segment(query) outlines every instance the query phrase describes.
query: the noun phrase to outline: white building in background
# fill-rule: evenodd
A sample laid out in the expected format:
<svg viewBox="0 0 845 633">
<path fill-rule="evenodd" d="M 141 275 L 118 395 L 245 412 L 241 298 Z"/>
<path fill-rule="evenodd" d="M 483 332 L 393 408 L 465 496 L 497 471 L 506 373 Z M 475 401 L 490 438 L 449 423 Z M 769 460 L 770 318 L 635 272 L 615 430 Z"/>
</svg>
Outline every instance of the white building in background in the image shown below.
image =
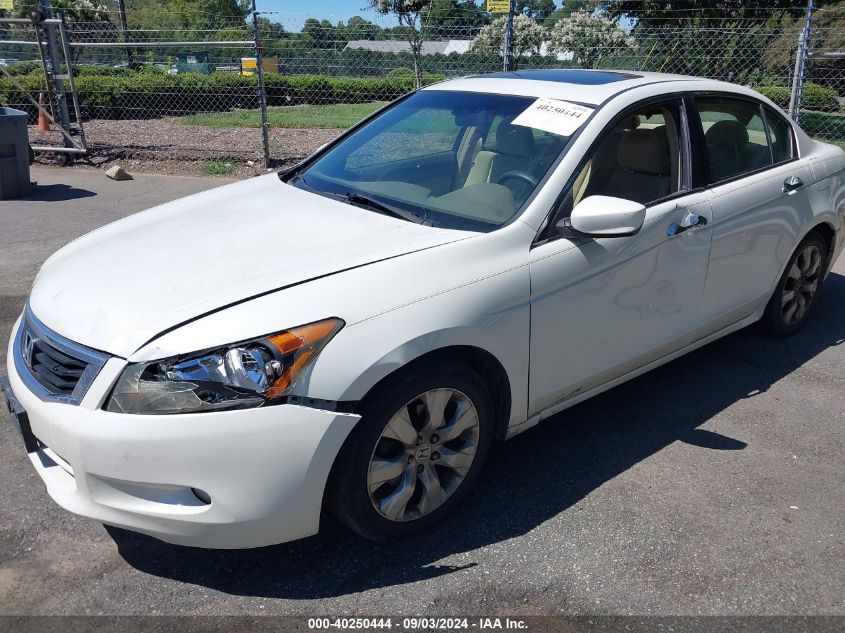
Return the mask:
<svg viewBox="0 0 845 633">
<path fill-rule="evenodd" d="M 343 50 L 363 50 L 386 53 L 411 53 L 411 48 L 408 42 L 400 40 L 351 40 L 347 44 Z M 423 41 L 421 55 L 443 54 L 447 55 L 455 53 L 460 55 L 469 53 L 473 40 L 460 39 L 429 41 Z M 549 42 L 544 42 L 540 46 L 539 55 L 545 57 L 552 57 L 559 61 L 573 61 L 574 53 L 570 51 L 561 52 L 556 54 L 551 53 Z"/>
</svg>

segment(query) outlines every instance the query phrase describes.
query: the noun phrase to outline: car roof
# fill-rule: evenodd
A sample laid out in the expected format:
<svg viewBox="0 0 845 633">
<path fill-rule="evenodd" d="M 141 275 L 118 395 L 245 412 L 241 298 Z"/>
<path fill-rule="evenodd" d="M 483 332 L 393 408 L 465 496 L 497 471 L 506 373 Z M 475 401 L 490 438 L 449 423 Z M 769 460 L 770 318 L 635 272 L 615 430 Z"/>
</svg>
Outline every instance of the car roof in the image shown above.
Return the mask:
<svg viewBox="0 0 845 633">
<path fill-rule="evenodd" d="M 709 81 L 713 89 L 725 90 L 737 88 L 732 84 L 690 76 L 639 71 L 562 69 L 540 69 L 483 74 L 448 80 L 428 86 L 425 90 L 451 90 L 467 92 L 482 92 L 568 100 L 593 105 L 599 105 L 614 96 L 631 88 L 653 84 Z"/>
</svg>

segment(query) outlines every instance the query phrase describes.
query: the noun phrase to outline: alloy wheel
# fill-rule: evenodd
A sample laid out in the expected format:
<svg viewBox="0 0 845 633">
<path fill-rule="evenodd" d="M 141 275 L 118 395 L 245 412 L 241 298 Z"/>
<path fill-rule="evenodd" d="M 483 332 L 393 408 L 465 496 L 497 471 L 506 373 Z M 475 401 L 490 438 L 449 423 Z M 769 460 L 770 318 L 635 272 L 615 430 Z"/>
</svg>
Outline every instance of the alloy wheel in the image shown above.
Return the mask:
<svg viewBox="0 0 845 633">
<path fill-rule="evenodd" d="M 823 255 L 816 244 L 809 244 L 798 254 L 788 272 L 781 298 L 781 313 L 784 324 L 790 326 L 796 324 L 804 317 L 816 294 L 821 279 Z"/>
<path fill-rule="evenodd" d="M 438 508 L 460 487 L 474 462 L 479 445 L 479 419 L 475 404 L 463 393 L 450 387 L 426 391 L 408 402 L 395 413 L 382 432 L 373 451 L 368 468 L 367 483 L 370 499 L 377 512 L 388 520 L 399 522 L 417 519 L 429 514 Z"/>
</svg>

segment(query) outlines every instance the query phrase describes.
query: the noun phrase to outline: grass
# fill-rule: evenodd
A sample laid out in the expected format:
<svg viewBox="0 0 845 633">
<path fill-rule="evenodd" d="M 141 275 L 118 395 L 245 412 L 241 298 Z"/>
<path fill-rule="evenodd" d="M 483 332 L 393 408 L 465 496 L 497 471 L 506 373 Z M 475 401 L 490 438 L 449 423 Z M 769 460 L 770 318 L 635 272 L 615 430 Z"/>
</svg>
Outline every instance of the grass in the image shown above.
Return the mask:
<svg viewBox="0 0 845 633">
<path fill-rule="evenodd" d="M 224 175 L 229 173 L 235 168 L 231 160 L 209 160 L 203 166 L 203 172 L 209 175 Z"/>
<path fill-rule="evenodd" d="M 346 129 L 384 105 L 384 102 L 369 102 L 365 103 L 285 106 L 268 108 L 268 120 L 271 126 L 282 128 L 323 128 Z M 217 113 L 204 113 L 188 115 L 181 118 L 182 122 L 191 125 L 197 125 L 216 128 L 251 127 L 261 126 L 258 110 L 239 110 Z"/>
</svg>

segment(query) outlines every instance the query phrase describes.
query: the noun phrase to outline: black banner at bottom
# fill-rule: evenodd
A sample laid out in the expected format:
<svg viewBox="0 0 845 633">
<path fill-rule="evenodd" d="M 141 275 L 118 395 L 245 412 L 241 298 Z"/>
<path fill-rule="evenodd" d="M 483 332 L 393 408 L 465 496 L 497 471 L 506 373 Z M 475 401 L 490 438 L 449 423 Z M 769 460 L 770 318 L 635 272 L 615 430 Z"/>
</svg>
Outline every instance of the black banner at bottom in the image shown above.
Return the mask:
<svg viewBox="0 0 845 633">
<path fill-rule="evenodd" d="M 18 616 L 0 616 L 0 631 L 12 633 L 238 633 L 269 633 L 346 631 L 395 632 L 400 633 L 462 631 L 492 632 L 499 631 L 542 633 L 840 633 L 845 630 L 845 616 L 677 616 L 667 617 L 645 616 L 497 616 L 493 615 L 411 616 L 329 616 Z"/>
</svg>

